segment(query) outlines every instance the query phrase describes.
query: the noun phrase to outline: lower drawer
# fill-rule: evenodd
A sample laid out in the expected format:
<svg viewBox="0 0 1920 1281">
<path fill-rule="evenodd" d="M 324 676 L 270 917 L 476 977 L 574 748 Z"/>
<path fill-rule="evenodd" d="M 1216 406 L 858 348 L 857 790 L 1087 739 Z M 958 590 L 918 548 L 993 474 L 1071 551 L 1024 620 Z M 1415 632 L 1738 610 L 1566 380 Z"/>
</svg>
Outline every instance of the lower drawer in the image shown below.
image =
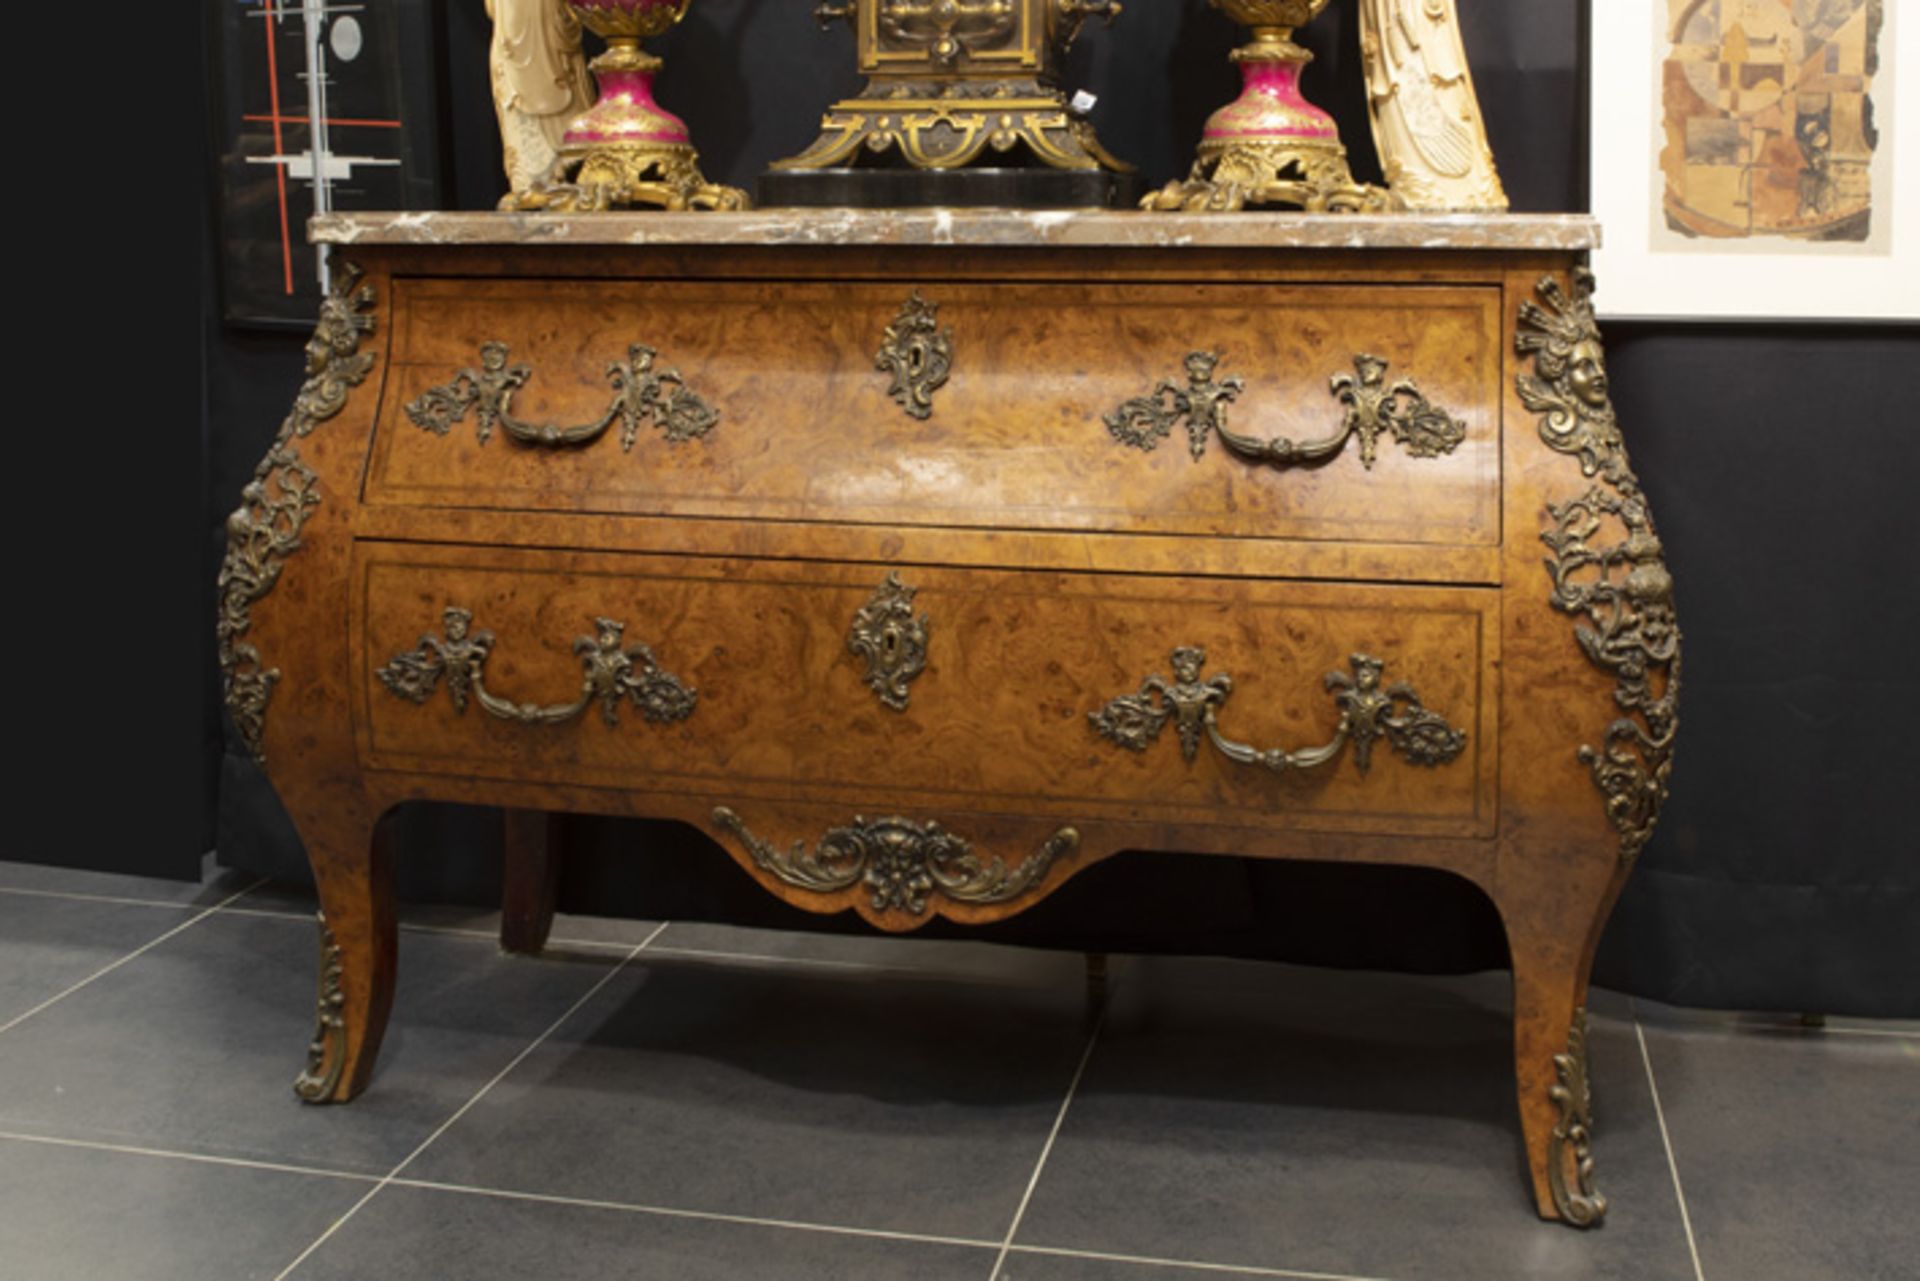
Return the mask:
<svg viewBox="0 0 1920 1281">
<path fill-rule="evenodd" d="M 404 543 L 358 542 L 351 618 L 358 745 L 367 768 L 699 795 L 722 805 L 771 797 L 834 801 L 864 813 L 967 810 L 1167 824 L 1223 824 L 1407 835 L 1491 836 L 1495 828 L 1498 596 L 1494 590 L 1021 572 L 526 551 Z"/>
</svg>

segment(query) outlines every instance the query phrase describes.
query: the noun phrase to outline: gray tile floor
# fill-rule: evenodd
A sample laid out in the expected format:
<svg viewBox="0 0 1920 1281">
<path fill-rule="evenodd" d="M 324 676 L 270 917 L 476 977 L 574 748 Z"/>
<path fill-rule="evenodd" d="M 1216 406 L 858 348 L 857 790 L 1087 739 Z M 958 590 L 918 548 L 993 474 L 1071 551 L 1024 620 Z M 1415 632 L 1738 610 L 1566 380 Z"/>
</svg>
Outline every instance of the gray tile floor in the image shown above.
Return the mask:
<svg viewBox="0 0 1920 1281">
<path fill-rule="evenodd" d="M 1862 1281 L 1913 1277 L 1920 1242 L 1909 1203 L 1920 1119 L 1920 1024 L 1798 1023 L 1679 1010 L 1596 992 L 1590 1042 L 1607 1225 L 1585 1234 L 1538 1222 L 1523 1195 L 1503 976 L 1439 980 L 1191 959 L 1116 958 L 1105 1015 L 1086 1015 L 1079 957 L 969 944 L 777 934 L 694 924 L 560 918 L 548 956 L 503 957 L 493 914 L 438 909 L 406 913 L 396 1011 L 372 1090 L 349 1107 L 303 1107 L 289 1090 L 311 1029 L 315 951 L 312 905 L 302 895 L 226 873 L 200 887 L 0 863 L 0 1277 L 9 1281 L 261 1278 L 502 1279 L 1180 1281 L 1237 1276 L 1332 1281 L 1500 1281 L 1535 1278 L 1725 1281 Z"/>
</svg>

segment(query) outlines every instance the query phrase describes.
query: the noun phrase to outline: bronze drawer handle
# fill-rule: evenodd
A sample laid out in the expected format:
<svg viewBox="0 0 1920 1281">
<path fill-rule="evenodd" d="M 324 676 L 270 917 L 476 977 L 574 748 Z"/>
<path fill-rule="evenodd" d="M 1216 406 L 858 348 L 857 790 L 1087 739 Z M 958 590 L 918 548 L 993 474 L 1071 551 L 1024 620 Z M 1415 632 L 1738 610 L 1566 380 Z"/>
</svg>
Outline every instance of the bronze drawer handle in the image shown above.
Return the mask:
<svg viewBox="0 0 1920 1281">
<path fill-rule="evenodd" d="M 737 839 L 758 867 L 788 885 L 811 892 L 834 893 L 864 882 L 870 891 L 873 911 L 902 910 L 917 916 L 926 914 L 930 895 L 937 893 L 966 904 L 997 904 L 1017 899 L 1041 883 L 1055 862 L 1079 849 L 1081 836 L 1073 827 L 1061 827 L 1033 854 L 1011 869 L 998 857 L 987 858 L 974 851 L 970 842 L 944 830 L 937 822 L 919 824 L 905 818 L 889 817 L 871 821 L 857 816 L 850 825 L 828 830 L 811 853 L 800 840 L 787 852 L 755 836 L 734 810 L 720 806 L 713 811 L 713 823 Z"/>
<path fill-rule="evenodd" d="M 480 346 L 480 367 L 461 369 L 449 383 L 430 388 L 405 406 L 405 412 L 417 426 L 442 437 L 473 408 L 476 414 L 478 440 L 484 445 L 497 425 L 517 442 L 535 447 L 558 448 L 585 446 L 599 439 L 617 418 L 622 424 L 622 451 L 631 451 L 642 422 L 651 419 L 671 444 L 706 435 L 719 421 L 719 413 L 688 387 L 677 370 L 656 370 L 656 349 L 637 343 L 630 346 L 625 362 L 610 362 L 605 372 L 614 394 L 605 412 L 596 421 L 572 426 L 526 423 L 512 413 L 512 398 L 533 376 L 530 365 L 507 363 L 509 348 L 505 342 L 489 341 Z"/>
<path fill-rule="evenodd" d="M 464 714 L 470 692 L 484 711 L 498 719 L 530 725 L 554 725 L 573 721 L 598 700 L 606 725 L 617 726 L 619 705 L 630 698 L 648 723 L 671 723 L 686 720 L 694 712 L 698 693 L 658 666 L 646 644 L 622 649 L 625 624 L 605 617 L 594 619 L 597 635 L 576 638 L 572 649 L 584 667 L 579 697 L 571 703 L 544 706 L 501 698 L 484 687 L 484 666 L 496 641 L 490 630 L 471 631 L 472 612 L 459 606 L 447 606 L 443 616 L 443 636 L 423 635 L 414 651 L 395 656 L 376 675 L 393 695 L 424 705 L 444 678 L 456 712 Z"/>
<path fill-rule="evenodd" d="M 1331 393 L 1348 407 L 1340 430 L 1324 438 L 1300 443 L 1283 436 L 1265 440 L 1229 431 L 1226 408 L 1246 390 L 1243 378 L 1213 379 L 1222 355 L 1213 351 L 1194 351 L 1186 359 L 1187 385 L 1164 380 L 1150 395 L 1130 399 L 1103 419 L 1115 441 L 1150 452 L 1183 421 L 1194 460 L 1202 458 L 1209 437 L 1216 434 L 1229 450 L 1247 461 L 1285 467 L 1318 463 L 1339 454 L 1353 436 L 1359 437 L 1361 462 L 1369 471 L 1376 463 L 1378 437 L 1388 433 L 1413 456 L 1424 458 L 1452 452 L 1465 439 L 1465 424 L 1429 402 L 1409 378 L 1386 383 L 1387 360 L 1365 353 L 1354 357 L 1355 374 L 1339 373 L 1330 378 Z"/>
<path fill-rule="evenodd" d="M 1353 676 L 1337 671 L 1325 675 L 1324 684 L 1342 713 L 1334 737 L 1322 746 L 1295 750 L 1261 749 L 1225 738 L 1217 726 L 1217 712 L 1234 689 L 1231 677 L 1224 674 L 1201 680 L 1207 654 L 1199 647 L 1182 647 L 1172 652 L 1173 682 L 1157 674 L 1147 676 L 1136 693 L 1117 697 L 1089 717 L 1096 733 L 1130 751 L 1145 752 L 1169 721 L 1174 720 L 1185 760 L 1195 759 L 1203 733 L 1221 753 L 1237 763 L 1259 765 L 1276 772 L 1320 767 L 1334 759 L 1349 740 L 1353 743 L 1355 764 L 1363 775 L 1369 769 L 1374 742 L 1384 736 L 1392 748 L 1412 763 L 1433 766 L 1454 760 L 1464 748 L 1467 735 L 1424 706 L 1410 685 L 1402 681 L 1381 688 L 1382 661 L 1360 652 L 1350 656 Z"/>
</svg>

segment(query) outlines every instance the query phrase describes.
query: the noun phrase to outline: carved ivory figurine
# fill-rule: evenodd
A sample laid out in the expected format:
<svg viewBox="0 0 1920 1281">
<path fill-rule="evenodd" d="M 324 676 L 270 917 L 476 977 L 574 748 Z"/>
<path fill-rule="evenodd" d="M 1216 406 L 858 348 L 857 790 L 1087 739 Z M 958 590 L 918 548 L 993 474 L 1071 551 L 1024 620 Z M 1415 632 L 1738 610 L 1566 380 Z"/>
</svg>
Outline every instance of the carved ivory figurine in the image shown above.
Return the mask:
<svg viewBox="0 0 1920 1281">
<path fill-rule="evenodd" d="M 561 0 L 485 0 L 486 12 L 494 23 L 489 58 L 492 88 L 502 139 L 504 164 L 512 191 L 519 193 L 552 176 L 558 157 L 558 148 L 570 121 L 594 103 L 594 91 L 582 50 L 580 23 Z"/>
<path fill-rule="evenodd" d="M 1360 0 L 1362 53 L 1374 136 L 1387 184 L 1407 208 L 1417 210 L 1506 209 L 1508 204 L 1488 144 L 1458 25 L 1455 0 Z"/>
</svg>

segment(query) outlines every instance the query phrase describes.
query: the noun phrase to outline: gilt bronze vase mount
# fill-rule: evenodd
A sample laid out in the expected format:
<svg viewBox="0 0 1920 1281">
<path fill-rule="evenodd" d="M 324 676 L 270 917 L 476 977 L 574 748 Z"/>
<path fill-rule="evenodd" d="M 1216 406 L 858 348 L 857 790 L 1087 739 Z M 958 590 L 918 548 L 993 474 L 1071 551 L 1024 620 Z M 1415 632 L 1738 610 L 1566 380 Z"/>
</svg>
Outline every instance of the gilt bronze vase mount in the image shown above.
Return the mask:
<svg viewBox="0 0 1920 1281">
<path fill-rule="evenodd" d="M 1229 212 L 1255 205 L 1293 206 L 1312 212 L 1389 211 L 1402 206 L 1388 190 L 1354 182 L 1334 118 L 1301 95 L 1300 76 L 1313 55 L 1292 40 L 1293 33 L 1326 8 L 1328 0 L 1211 0 L 1212 5 L 1252 32 L 1252 40 L 1232 53 L 1243 77 L 1243 94 L 1208 118 L 1191 175 L 1143 199 L 1143 209 Z"/>
<path fill-rule="evenodd" d="M 589 64 L 599 85 L 599 100 L 569 124 L 558 150 L 560 182 L 541 182 L 503 199 L 502 208 L 520 210 L 589 211 L 631 206 L 689 209 L 741 210 L 750 206 L 745 191 L 708 182 L 702 175 L 686 123 L 655 101 L 652 82 L 664 63 L 641 47 L 642 41 L 663 34 L 683 18 L 692 0 L 567 0 L 567 7 L 584 28 L 602 37 L 609 47 Z"/>
<path fill-rule="evenodd" d="M 869 82 L 858 96 L 831 105 L 816 141 L 795 156 L 776 162 L 760 182 L 766 203 L 882 206 L 908 204 L 1052 206 L 1102 206 L 1114 203 L 1130 190 L 1133 169 L 1101 146 L 1080 99 L 1069 98 L 1059 76 L 1064 54 L 1090 16 L 1112 20 L 1121 10 L 1118 0 L 821 0 L 815 11 L 823 26 L 844 20 L 854 28 L 859 69 Z"/>
</svg>

